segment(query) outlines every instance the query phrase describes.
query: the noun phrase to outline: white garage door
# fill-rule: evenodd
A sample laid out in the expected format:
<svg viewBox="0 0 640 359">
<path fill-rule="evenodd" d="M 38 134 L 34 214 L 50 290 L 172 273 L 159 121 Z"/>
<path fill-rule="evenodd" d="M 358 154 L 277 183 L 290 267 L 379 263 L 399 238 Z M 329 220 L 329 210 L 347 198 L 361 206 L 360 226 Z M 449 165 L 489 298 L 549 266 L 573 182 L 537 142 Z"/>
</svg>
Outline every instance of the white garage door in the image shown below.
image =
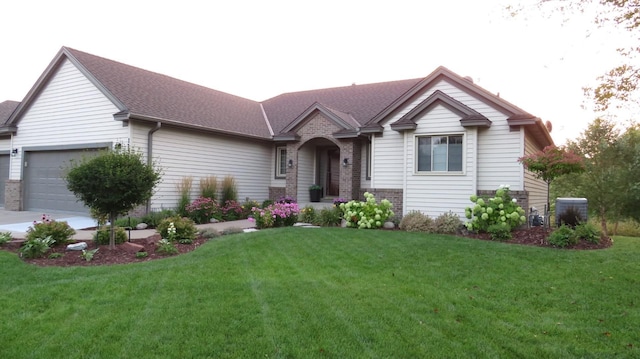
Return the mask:
<svg viewBox="0 0 640 359">
<path fill-rule="evenodd" d="M 10 155 L 0 155 L 0 207 L 4 207 L 5 193 L 5 184 L 9 177 L 9 167 Z"/>
<path fill-rule="evenodd" d="M 64 177 L 64 172 L 72 160 L 79 160 L 86 156 L 97 153 L 95 149 L 89 149 L 85 150 L 69 150 L 25 152 L 24 175 L 24 198 L 25 202 L 24 206 L 25 210 L 36 211 L 45 211 L 50 210 L 83 213 L 89 213 L 89 209 L 85 207 L 83 203 L 78 201 L 77 197 L 67 189 Z"/>
</svg>

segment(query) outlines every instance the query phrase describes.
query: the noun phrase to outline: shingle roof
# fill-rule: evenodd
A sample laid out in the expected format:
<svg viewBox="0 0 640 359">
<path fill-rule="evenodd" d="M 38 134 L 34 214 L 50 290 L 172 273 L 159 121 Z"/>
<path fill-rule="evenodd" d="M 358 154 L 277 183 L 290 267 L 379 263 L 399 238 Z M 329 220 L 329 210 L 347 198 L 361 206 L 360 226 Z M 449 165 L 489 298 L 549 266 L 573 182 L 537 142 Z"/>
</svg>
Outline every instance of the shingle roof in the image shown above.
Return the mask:
<svg viewBox="0 0 640 359">
<path fill-rule="evenodd" d="M 6 123 L 13 112 L 18 106 L 21 102 L 6 100 L 8 101 L 0 102 L 0 127 Z"/>
<path fill-rule="evenodd" d="M 267 100 L 263 102 L 263 106 L 274 132 L 279 133 L 308 108 L 316 102 L 338 113 L 347 114 L 362 126 L 370 120 L 408 90 L 418 83 L 422 79 L 410 79 L 397 81 L 339 87 L 282 94 Z"/>
<path fill-rule="evenodd" d="M 236 96 L 121 63 L 69 48 L 62 48 L 72 56 L 115 97 L 124 104 L 131 114 L 161 120 L 165 120 L 208 129 L 231 133 L 269 138 L 271 137 L 258 102 Z"/>
</svg>

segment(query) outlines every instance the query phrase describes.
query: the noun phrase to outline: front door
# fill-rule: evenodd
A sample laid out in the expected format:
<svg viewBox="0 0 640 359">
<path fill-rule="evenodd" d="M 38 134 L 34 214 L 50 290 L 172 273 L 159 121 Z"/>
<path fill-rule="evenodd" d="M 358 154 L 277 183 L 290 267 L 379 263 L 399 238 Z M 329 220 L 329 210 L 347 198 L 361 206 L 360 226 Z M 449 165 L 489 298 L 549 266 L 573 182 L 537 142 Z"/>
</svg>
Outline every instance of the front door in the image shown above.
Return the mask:
<svg viewBox="0 0 640 359">
<path fill-rule="evenodd" d="M 327 150 L 328 159 L 327 163 L 326 190 L 326 196 L 338 196 L 339 194 L 340 163 L 340 151 L 337 149 Z"/>
</svg>

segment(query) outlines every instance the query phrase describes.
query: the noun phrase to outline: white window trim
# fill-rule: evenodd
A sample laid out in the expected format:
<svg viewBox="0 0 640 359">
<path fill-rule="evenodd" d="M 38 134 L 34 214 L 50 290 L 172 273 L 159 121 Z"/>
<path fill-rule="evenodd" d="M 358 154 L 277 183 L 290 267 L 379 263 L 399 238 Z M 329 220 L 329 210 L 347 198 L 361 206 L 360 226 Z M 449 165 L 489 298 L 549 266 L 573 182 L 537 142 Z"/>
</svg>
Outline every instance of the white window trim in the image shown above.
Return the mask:
<svg viewBox="0 0 640 359">
<path fill-rule="evenodd" d="M 465 133 L 455 132 L 447 132 L 443 133 L 423 133 L 414 135 L 414 141 L 413 139 L 414 149 L 413 148 L 414 157 L 413 161 L 414 163 L 414 175 L 439 176 L 464 175 L 466 174 L 466 146 L 467 142 Z M 443 137 L 446 136 L 462 136 L 462 171 L 418 171 L 418 159 L 419 153 L 418 144 L 419 138 L 428 137 Z"/>
<path fill-rule="evenodd" d="M 287 167 L 286 166 L 286 150 L 287 150 L 286 146 L 277 146 L 276 148 L 275 163 L 275 178 L 280 179 L 286 178 Z M 282 168 L 282 150 L 284 150 L 285 154 L 285 166 L 286 167 Z"/>
</svg>

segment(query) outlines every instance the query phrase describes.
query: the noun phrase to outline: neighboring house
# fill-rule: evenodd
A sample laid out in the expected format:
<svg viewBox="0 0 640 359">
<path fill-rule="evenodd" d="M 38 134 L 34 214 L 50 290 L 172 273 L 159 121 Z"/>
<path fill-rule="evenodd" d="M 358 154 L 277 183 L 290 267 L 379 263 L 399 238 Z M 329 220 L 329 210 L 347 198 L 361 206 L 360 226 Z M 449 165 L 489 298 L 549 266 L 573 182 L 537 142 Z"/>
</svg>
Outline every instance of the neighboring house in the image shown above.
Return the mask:
<svg viewBox="0 0 640 359">
<path fill-rule="evenodd" d="M 116 146 L 132 146 L 163 170 L 163 179 L 151 201 L 149 208 L 174 208 L 178 201 L 177 183 L 186 175 L 194 178 L 193 197 L 197 195 L 198 179 L 211 175 L 221 178 L 231 174 L 237 182 L 239 199 L 265 200 L 287 195 L 295 197 L 303 204 L 309 201 L 308 187 L 313 184 L 322 185 L 325 199 L 340 197 L 345 199 L 362 198 L 365 191 L 390 200 L 400 215 L 416 209 L 434 217 L 450 210 L 462 215 L 472 193 L 490 193 L 503 184 L 509 184 L 523 207 L 543 206 L 546 200 L 546 185 L 524 170 L 516 159 L 554 143 L 541 120 L 441 66 L 425 78 L 288 93 L 260 102 L 241 98 L 68 48 L 63 47 L 33 87 L 0 128 L 0 156 L 3 176 L 9 168 L 4 203 L 7 210 L 59 210 L 87 212 L 66 189 L 62 176 L 65 164 L 94 150 Z"/>
</svg>

